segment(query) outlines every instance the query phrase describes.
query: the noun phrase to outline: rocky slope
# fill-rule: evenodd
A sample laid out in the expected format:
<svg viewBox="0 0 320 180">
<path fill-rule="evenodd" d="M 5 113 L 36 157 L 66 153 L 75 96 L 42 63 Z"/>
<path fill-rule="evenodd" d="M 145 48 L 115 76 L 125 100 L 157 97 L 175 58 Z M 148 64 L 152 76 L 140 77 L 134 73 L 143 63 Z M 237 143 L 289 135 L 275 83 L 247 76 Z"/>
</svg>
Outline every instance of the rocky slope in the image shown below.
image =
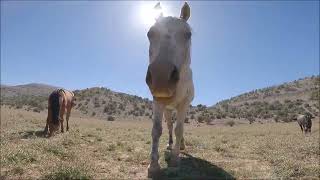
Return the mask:
<svg viewBox="0 0 320 180">
<path fill-rule="evenodd" d="M 186 121 L 193 120 L 199 122 L 211 123 L 217 120 L 224 119 L 232 120 L 241 119 L 251 122 L 258 121 L 282 121 L 287 122 L 292 121 L 297 114 L 302 114 L 306 112 L 310 112 L 317 117 L 319 113 L 319 92 L 320 80 L 319 76 L 312 76 L 279 85 L 256 90 L 219 102 L 213 106 L 209 107 L 201 104 L 191 108 L 188 114 Z M 75 109 L 79 111 L 84 115 L 97 117 L 109 120 L 114 120 L 120 117 L 152 117 L 152 102 L 145 98 L 118 92 L 111 91 L 110 89 L 101 87 L 94 87 L 81 90 L 75 90 L 74 92 L 77 98 L 77 104 Z M 10 86 L 1 86 L 1 104 L 5 104 L 17 108 L 24 108 L 28 110 L 32 110 L 38 112 L 47 109 L 47 100 L 48 96 L 56 87 L 40 84 L 26 84 L 28 85 Z"/>
</svg>

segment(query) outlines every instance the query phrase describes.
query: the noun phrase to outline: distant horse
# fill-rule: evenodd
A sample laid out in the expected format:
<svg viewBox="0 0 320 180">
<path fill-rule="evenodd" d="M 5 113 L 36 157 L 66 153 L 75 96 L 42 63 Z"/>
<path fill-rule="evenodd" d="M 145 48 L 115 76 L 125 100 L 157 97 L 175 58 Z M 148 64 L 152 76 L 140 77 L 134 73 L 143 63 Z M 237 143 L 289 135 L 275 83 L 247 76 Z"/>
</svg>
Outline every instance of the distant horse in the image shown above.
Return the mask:
<svg viewBox="0 0 320 180">
<path fill-rule="evenodd" d="M 152 148 L 150 156 L 151 161 L 148 167 L 148 176 L 151 177 L 158 173 L 160 169 L 158 148 L 159 144 L 159 139 L 162 133 L 162 118 L 165 117 L 169 131 L 169 140 L 167 148 L 172 150 L 169 166 L 178 166 L 180 150 L 185 148 L 183 135 L 184 123 L 189 106 L 194 96 L 194 88 L 192 76 L 192 71 L 190 67 L 191 61 L 190 51 L 191 47 L 191 29 L 187 22 L 190 16 L 190 7 L 186 2 L 181 10 L 180 18 L 172 17 L 163 17 L 160 15 L 153 26 L 149 30 L 147 34 L 150 43 L 149 50 L 149 64 L 146 76 L 146 82 L 153 97 L 153 117 L 152 140 Z M 173 127 L 172 118 L 172 113 L 175 108 L 177 111 L 177 117 L 175 129 L 176 140 L 174 148 L 172 149 L 173 141 L 172 136 Z"/>
<path fill-rule="evenodd" d="M 53 135 L 53 133 L 59 129 L 59 125 L 61 125 L 61 130 L 62 134 L 64 132 L 63 123 L 64 120 L 63 117 L 66 110 L 66 116 L 67 126 L 66 130 L 69 131 L 69 127 L 68 123 L 72 107 L 75 105 L 75 100 L 74 93 L 70 91 L 63 89 L 57 89 L 52 92 L 49 97 L 48 104 L 48 115 L 46 125 L 44 132 L 49 135 L 49 137 Z"/>
<path fill-rule="evenodd" d="M 305 115 L 298 115 L 297 120 L 298 123 L 301 129 L 302 133 L 304 132 L 305 134 L 310 133 L 311 133 L 312 121 L 312 119 L 315 117 L 311 115 L 313 114 L 307 112 Z"/>
</svg>

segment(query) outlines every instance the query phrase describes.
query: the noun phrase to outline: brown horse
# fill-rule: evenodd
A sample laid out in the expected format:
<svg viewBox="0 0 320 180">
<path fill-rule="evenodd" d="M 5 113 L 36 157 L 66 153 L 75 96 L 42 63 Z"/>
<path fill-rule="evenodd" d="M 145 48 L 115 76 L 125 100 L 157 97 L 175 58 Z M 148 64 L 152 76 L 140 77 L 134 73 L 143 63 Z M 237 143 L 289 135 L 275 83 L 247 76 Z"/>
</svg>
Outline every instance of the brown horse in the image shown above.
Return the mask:
<svg viewBox="0 0 320 180">
<path fill-rule="evenodd" d="M 61 131 L 63 134 L 64 130 L 63 125 L 64 120 L 63 117 L 66 110 L 66 116 L 67 126 L 66 130 L 69 131 L 69 127 L 68 123 L 72 107 L 74 107 L 75 103 L 75 100 L 74 93 L 64 89 L 57 89 L 52 92 L 49 97 L 48 104 L 48 115 L 46 125 L 44 132 L 44 133 L 49 135 L 49 137 L 53 135 L 53 133 L 59 129 L 59 125 L 61 125 Z"/>
</svg>

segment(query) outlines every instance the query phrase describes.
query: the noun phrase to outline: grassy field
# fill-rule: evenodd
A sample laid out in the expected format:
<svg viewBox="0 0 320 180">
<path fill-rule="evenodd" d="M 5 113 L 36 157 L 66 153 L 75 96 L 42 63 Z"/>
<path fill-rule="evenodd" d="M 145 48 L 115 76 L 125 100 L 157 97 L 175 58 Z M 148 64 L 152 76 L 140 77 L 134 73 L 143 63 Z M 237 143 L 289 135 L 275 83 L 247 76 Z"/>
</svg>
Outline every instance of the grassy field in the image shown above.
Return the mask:
<svg viewBox="0 0 320 180">
<path fill-rule="evenodd" d="M 62 134 L 60 133 L 50 139 L 44 138 L 42 132 L 45 125 L 46 114 L 6 108 L 2 105 L 1 110 L 1 179 L 31 179 L 40 178 L 51 179 L 68 178 L 99 179 L 103 178 L 114 179 L 145 179 L 147 175 L 147 168 L 149 161 L 149 154 L 151 143 L 151 121 L 147 119 L 143 120 L 130 120 L 104 121 L 92 118 L 85 118 L 72 114 L 70 121 L 70 131 Z M 160 143 L 160 164 L 162 168 L 161 179 L 184 179 L 188 177 L 192 179 L 214 179 L 281 178 L 310 178 L 319 179 L 320 170 L 319 163 L 319 119 L 313 122 L 312 132 L 311 136 L 304 136 L 296 123 L 238 124 L 232 127 L 223 125 L 202 125 L 198 127 L 193 124 L 187 124 L 185 129 L 186 149 L 181 156 L 181 163 L 179 168 L 168 168 L 164 157 L 168 153 L 165 149 L 168 137 L 165 123 L 163 123 L 164 130 Z"/>
</svg>

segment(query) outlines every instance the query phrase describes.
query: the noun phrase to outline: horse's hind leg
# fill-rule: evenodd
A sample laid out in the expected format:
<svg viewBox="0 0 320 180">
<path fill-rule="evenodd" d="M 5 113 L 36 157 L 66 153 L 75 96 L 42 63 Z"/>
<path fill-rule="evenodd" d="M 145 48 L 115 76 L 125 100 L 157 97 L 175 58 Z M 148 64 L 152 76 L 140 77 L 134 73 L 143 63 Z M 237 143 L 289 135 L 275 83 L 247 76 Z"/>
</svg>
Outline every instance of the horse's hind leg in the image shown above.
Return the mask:
<svg viewBox="0 0 320 180">
<path fill-rule="evenodd" d="M 183 135 L 182 135 L 180 147 L 180 150 L 185 150 L 185 143 Z"/>
<path fill-rule="evenodd" d="M 64 133 L 63 120 L 64 122 L 63 118 L 63 116 L 60 120 L 61 128 L 61 133 Z"/>
<path fill-rule="evenodd" d="M 64 127 L 63 126 L 64 120 L 63 115 L 64 117 L 65 109 L 63 104 L 62 107 L 60 110 L 60 119 L 61 129 L 61 133 L 64 133 Z"/>
<path fill-rule="evenodd" d="M 45 136 L 48 132 L 48 125 L 49 121 L 48 123 L 49 119 L 49 116 L 46 121 L 46 125 L 44 131 Z"/>
<path fill-rule="evenodd" d="M 173 129 L 172 114 L 172 110 L 168 110 L 168 109 L 164 111 L 164 117 L 166 121 L 169 133 L 169 141 L 167 145 L 167 149 L 170 150 L 172 149 L 173 140 L 172 133 Z"/>
<path fill-rule="evenodd" d="M 67 109 L 66 118 L 67 128 L 66 126 L 66 131 L 69 131 L 69 127 L 68 123 L 70 115 L 71 109 Z"/>
<path fill-rule="evenodd" d="M 55 126 L 51 123 L 49 121 L 48 126 L 48 137 L 50 137 L 54 135 L 55 130 Z"/>
<path fill-rule="evenodd" d="M 60 102 L 60 113 L 59 115 L 61 127 L 61 133 L 64 133 L 64 129 L 63 125 L 64 121 L 64 116 L 66 108 L 66 105 L 65 98 L 63 95 L 62 98 L 61 96 L 59 100 Z"/>
</svg>

